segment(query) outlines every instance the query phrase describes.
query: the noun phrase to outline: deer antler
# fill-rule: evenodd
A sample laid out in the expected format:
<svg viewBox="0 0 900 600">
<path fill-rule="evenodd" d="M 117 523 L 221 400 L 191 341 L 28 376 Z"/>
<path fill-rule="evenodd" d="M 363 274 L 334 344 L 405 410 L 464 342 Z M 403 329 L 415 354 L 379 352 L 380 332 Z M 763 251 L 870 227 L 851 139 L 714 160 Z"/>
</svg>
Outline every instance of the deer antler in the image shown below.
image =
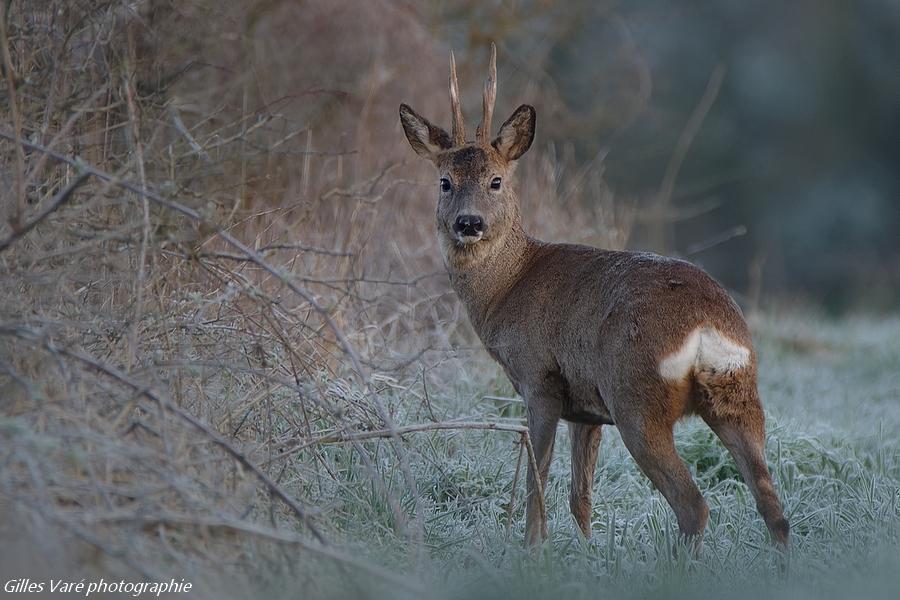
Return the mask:
<svg viewBox="0 0 900 600">
<path fill-rule="evenodd" d="M 466 140 L 465 124 L 460 103 L 459 90 L 455 59 L 451 49 L 450 58 L 451 67 L 449 84 L 452 116 L 452 137 L 454 145 L 464 145 Z"/>
<path fill-rule="evenodd" d="M 491 46 L 491 54 L 487 79 L 485 81 L 483 96 L 483 116 L 482 123 L 476 128 L 476 136 L 478 141 L 483 144 L 490 144 L 491 123 L 494 106 L 496 100 L 497 84 L 496 51 L 496 46 L 492 41 Z"/>
</svg>

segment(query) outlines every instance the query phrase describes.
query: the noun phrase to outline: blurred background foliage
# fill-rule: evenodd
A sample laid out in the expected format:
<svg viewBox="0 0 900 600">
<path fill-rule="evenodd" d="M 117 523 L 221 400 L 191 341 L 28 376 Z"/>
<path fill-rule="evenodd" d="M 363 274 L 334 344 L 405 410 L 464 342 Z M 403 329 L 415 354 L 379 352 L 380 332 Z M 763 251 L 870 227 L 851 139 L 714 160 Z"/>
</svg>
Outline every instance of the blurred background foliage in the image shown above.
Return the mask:
<svg viewBox="0 0 900 600">
<path fill-rule="evenodd" d="M 414 180 L 391 187 L 372 219 L 388 219 L 390 210 L 421 201 L 413 210 L 422 227 L 411 235 L 410 247 L 431 246 L 432 173 L 408 151 L 397 121 L 396 106 L 405 101 L 437 123 L 450 124 L 446 85 L 449 48 L 458 52 L 466 113 L 474 124 L 480 111 L 481 85 L 490 41 L 498 43 L 500 78 L 498 119 L 525 101 L 538 108 L 538 137 L 522 171 L 534 172 L 549 160 L 556 190 L 593 212 L 608 193 L 628 215 L 627 247 L 683 256 L 705 267 L 751 309 L 764 304 L 819 305 L 834 315 L 858 309 L 888 311 L 900 306 L 900 2 L 894 0 L 717 2 L 646 0 L 375 1 L 366 3 L 275 0 L 248 2 L 148 0 L 120 13 L 132 31 L 133 66 L 149 123 L 151 109 L 173 111 L 190 130 L 242 121 L 246 126 L 218 145 L 214 161 L 230 161 L 240 201 L 226 200 L 233 217 L 263 202 L 278 203 L 322 186 L 347 185 L 401 163 Z M 523 180 L 523 203 L 547 213 L 529 223 L 535 234 L 590 243 L 603 242 L 559 224 L 543 229 L 538 221 L 561 210 L 543 186 Z M 33 3 L 37 25 L 70 19 L 75 28 L 78 15 L 114 13 L 117 2 L 76 0 L 55 17 L 41 13 L 46 2 Z M 45 65 L 31 65 L 43 77 L 24 80 L 25 97 L 55 99 L 33 91 L 60 79 Z M 209 177 L 222 178 L 223 170 L 208 169 L 190 180 L 195 193 L 210 197 Z M 620 227 L 602 215 L 589 225 L 598 231 Z M 586 174 L 603 179 L 599 196 L 586 185 Z M 170 127 L 155 134 L 160 144 L 179 136 Z M 88 56 L 93 51 L 88 43 L 71 48 Z M 330 223 L 342 223 L 343 215 L 333 214 Z M 333 208 L 316 206 L 317 216 Z M 160 171 L 150 178 L 172 178 Z"/>
<path fill-rule="evenodd" d="M 618 199 L 633 199 L 638 210 L 630 246 L 678 254 L 702 264 L 733 290 L 757 300 L 760 293 L 816 303 L 835 313 L 853 308 L 892 309 L 900 302 L 900 3 L 893 0 L 779 2 L 634 0 L 627 2 L 436 2 L 432 29 L 450 45 L 481 56 L 489 38 L 501 44 L 501 98 L 509 98 L 509 71 L 515 69 L 557 93 L 553 106 L 539 106 L 539 136 L 561 145 L 572 144 L 580 160 L 604 155 L 605 179 Z M 686 154 L 666 214 L 662 237 L 654 226 L 661 185 L 679 139 L 717 68 L 724 70 L 721 85 Z"/>
</svg>

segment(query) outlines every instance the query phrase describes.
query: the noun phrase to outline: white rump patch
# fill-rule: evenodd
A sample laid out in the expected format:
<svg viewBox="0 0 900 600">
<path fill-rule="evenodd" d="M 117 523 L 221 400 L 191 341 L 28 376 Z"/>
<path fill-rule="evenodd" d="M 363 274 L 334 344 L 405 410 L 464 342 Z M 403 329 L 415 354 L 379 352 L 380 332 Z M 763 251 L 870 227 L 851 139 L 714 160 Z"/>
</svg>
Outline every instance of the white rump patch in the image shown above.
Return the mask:
<svg viewBox="0 0 900 600">
<path fill-rule="evenodd" d="M 699 327 L 691 332 L 681 347 L 675 352 L 664 358 L 659 365 L 659 372 L 663 378 L 671 380 L 680 380 L 684 378 L 695 368 L 701 369 L 706 368 L 724 372 L 738 370 L 749 365 L 751 350 L 732 341 L 713 328 L 705 327 Z"/>
</svg>

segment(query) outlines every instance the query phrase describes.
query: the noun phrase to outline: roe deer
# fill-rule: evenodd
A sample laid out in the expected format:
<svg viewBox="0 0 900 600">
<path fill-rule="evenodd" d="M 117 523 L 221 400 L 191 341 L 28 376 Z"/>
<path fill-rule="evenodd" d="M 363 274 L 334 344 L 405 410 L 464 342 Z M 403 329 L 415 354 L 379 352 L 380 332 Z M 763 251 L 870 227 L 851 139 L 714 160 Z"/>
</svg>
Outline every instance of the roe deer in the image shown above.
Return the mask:
<svg viewBox="0 0 900 600">
<path fill-rule="evenodd" d="M 757 390 L 757 360 L 742 312 L 723 288 L 702 270 L 685 261 L 642 252 L 609 251 L 581 245 L 546 243 L 530 237 L 522 228 L 519 202 L 511 184 L 515 162 L 530 148 L 535 132 L 536 113 L 533 107 L 522 104 L 491 139 L 491 122 L 496 93 L 496 50 L 493 45 L 483 100 L 483 118 L 474 141 L 467 141 L 453 53 L 450 58 L 451 134 L 430 122 L 402 103 L 399 118 L 412 149 L 435 164 L 440 175 L 436 223 L 443 258 L 453 287 L 464 304 L 475 331 L 492 357 L 500 363 L 526 404 L 528 426 L 542 483 L 546 483 L 559 418 L 568 421 L 572 444 L 571 511 L 583 535 L 590 536 L 592 482 L 603 425 L 616 425 L 630 454 L 674 510 L 681 532 L 698 544 L 708 518 L 708 506 L 674 447 L 673 424 L 685 415 L 699 413 L 730 451 L 775 542 L 786 545 L 790 531 L 764 457 L 764 416 Z M 533 471 L 529 470 L 525 536 L 529 546 L 548 536 L 540 512 Z"/>
</svg>

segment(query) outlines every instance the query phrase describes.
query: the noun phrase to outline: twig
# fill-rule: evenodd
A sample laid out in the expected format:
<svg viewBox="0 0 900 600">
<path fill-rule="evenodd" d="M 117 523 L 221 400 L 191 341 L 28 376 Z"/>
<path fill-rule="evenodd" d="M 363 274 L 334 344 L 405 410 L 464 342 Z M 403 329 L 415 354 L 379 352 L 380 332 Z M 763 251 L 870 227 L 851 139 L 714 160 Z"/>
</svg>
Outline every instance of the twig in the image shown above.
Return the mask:
<svg viewBox="0 0 900 600">
<path fill-rule="evenodd" d="M 707 114 L 711 108 L 717 97 L 726 72 L 725 67 L 719 63 L 712 71 L 703 95 L 686 123 L 677 141 L 672 155 L 668 163 L 657 194 L 655 209 L 659 212 L 655 242 L 658 246 L 658 250 L 665 251 L 663 215 L 668 211 L 677 178 L 684 160 Z"/>
<path fill-rule="evenodd" d="M 426 371 L 423 365 L 422 370 L 422 380 L 423 392 L 424 396 L 423 400 L 430 417 L 433 422 L 437 422 L 437 418 L 434 413 L 431 403 L 430 398 L 428 391 L 427 382 Z"/>
<path fill-rule="evenodd" d="M 210 156 L 206 151 L 196 140 L 191 134 L 183 122 L 174 103 L 169 105 L 169 110 L 172 121 L 175 128 L 186 140 L 193 152 L 199 156 L 208 164 L 214 164 Z"/>
<path fill-rule="evenodd" d="M 540 516 L 542 533 L 546 535 L 547 527 L 547 517 L 543 485 L 530 436 L 527 430 L 522 435 L 522 439 L 526 447 L 531 470 L 536 488 L 531 492 L 538 495 L 538 505 Z"/>
<path fill-rule="evenodd" d="M 251 259 L 244 255 L 222 252 L 197 252 L 189 254 L 168 250 L 167 253 L 184 259 L 199 258 L 211 258 L 241 262 L 253 262 Z M 307 252 L 329 256 L 334 256 L 338 257 L 347 256 L 352 256 L 352 254 L 311 247 L 305 247 L 298 245 L 285 245 L 282 247 L 264 247 L 259 249 L 260 255 L 266 255 L 275 250 L 282 249 L 295 249 L 303 252 Z M 331 281 L 319 281 L 311 280 L 316 283 L 335 283 Z M 414 282 L 407 284 L 408 285 L 414 285 Z M 339 280 L 340 283 L 346 280 Z M 399 284 L 403 282 L 395 282 Z"/>
<path fill-rule="evenodd" d="M 11 139 L 15 142 L 16 169 L 14 175 L 16 206 L 15 210 L 11 217 L 10 222 L 14 230 L 18 229 L 24 216 L 26 201 L 25 178 L 25 159 L 21 136 L 22 122 L 16 95 L 16 88 L 15 73 L 9 48 L 9 41 L 6 26 L 8 2 L 0 2 L 0 50 L 2 54 L 4 68 L 8 90 L 10 108 L 12 115 L 14 134 Z"/>
<path fill-rule="evenodd" d="M 267 124 L 273 118 L 267 115 L 258 118 L 256 122 L 248 127 L 244 128 L 239 132 L 233 135 L 218 141 L 217 142 L 206 147 L 207 152 L 229 144 L 237 140 L 241 140 L 246 136 Z M 247 115 L 242 121 L 249 119 L 253 115 Z"/>
<path fill-rule="evenodd" d="M 670 200 L 679 171 L 686 155 L 708 112 L 717 98 L 725 73 L 725 67 L 719 63 L 712 71 L 703 95 L 689 118 L 677 141 L 675 149 L 666 169 L 658 194 L 658 202 L 665 204 Z"/>
<path fill-rule="evenodd" d="M 279 150 L 273 149 L 269 146 L 264 146 L 250 142 L 249 141 L 248 146 L 260 151 L 253 155 L 266 154 L 270 154 L 294 156 L 321 156 L 330 157 L 334 156 L 339 157 L 350 156 L 358 154 L 358 150 L 334 151 L 308 150 L 280 149 Z"/>
<path fill-rule="evenodd" d="M 367 431 L 350 434 L 340 433 L 331 434 L 318 437 L 286 450 L 270 459 L 275 460 L 314 445 L 335 443 L 350 442 L 390 437 L 394 434 L 398 437 L 412 433 L 446 430 L 489 430 L 515 432 L 519 434 L 526 449 L 536 488 L 534 492 L 538 497 L 538 502 L 543 528 L 545 528 L 547 520 L 544 496 L 536 459 L 527 426 L 498 422 L 464 422 L 444 421 L 446 422 L 426 423 L 396 427 L 392 430 L 381 430 Z"/>
<path fill-rule="evenodd" d="M 658 208 L 653 211 L 646 213 L 641 213 L 634 216 L 635 223 L 640 224 L 654 225 L 662 220 L 667 223 L 677 223 L 693 219 L 699 216 L 710 212 L 720 207 L 723 203 L 717 198 L 713 197 L 685 206 L 674 206 L 668 205 L 665 209 L 661 210 Z"/>
<path fill-rule="evenodd" d="M 147 269 L 146 265 L 149 239 L 151 233 L 149 203 L 146 195 L 141 194 L 140 199 L 142 223 L 138 260 L 138 270 L 134 285 L 135 297 L 134 312 L 129 330 L 128 363 L 128 370 L 133 368 L 137 350 L 137 334 L 143 312 L 144 296 L 144 287 Z M 133 34 L 134 28 L 128 28 L 128 51 L 125 62 L 125 72 L 122 77 L 125 90 L 128 116 L 131 126 L 131 141 L 137 166 L 141 189 L 147 188 L 145 163 L 136 103 L 131 69 L 134 61 L 135 51 Z"/>
<path fill-rule="evenodd" d="M 512 519 L 514 512 L 514 506 L 516 498 L 517 486 L 520 474 L 523 455 L 525 448 L 524 444 L 520 443 L 512 485 L 511 487 L 510 500 L 507 511 L 507 520 L 505 536 L 507 541 L 509 540 L 511 531 Z"/>
<path fill-rule="evenodd" d="M 688 247 L 686 251 L 686 255 L 693 255 L 707 250 L 737 237 L 744 236 L 747 232 L 747 227 L 743 225 L 737 225 L 726 230 L 715 236 L 704 241 L 696 243 Z"/>
<path fill-rule="evenodd" d="M 90 175 L 87 171 L 80 171 L 72 181 L 56 194 L 47 206 L 37 215 L 30 221 L 16 230 L 6 239 L 0 242 L 0 252 L 2 252 L 18 240 L 25 235 L 53 212 L 59 208 L 71 197 L 72 193 L 86 181 Z"/>
<path fill-rule="evenodd" d="M 394 430 L 398 436 L 421 432 L 445 430 L 488 430 L 507 431 L 528 434 L 528 426 L 497 422 L 462 422 L 446 421 L 442 422 L 417 424 L 397 427 Z M 380 430 L 366 431 L 349 434 L 331 434 L 308 440 L 304 447 L 313 445 L 375 439 L 388 437 L 391 432 L 386 430 Z"/>
<path fill-rule="evenodd" d="M 322 248 L 300 244 L 269 244 L 260 248 L 260 251 L 285 250 L 297 250 L 330 256 L 345 257 L 350 257 L 354 255 L 351 252 L 341 251 Z"/>
</svg>

